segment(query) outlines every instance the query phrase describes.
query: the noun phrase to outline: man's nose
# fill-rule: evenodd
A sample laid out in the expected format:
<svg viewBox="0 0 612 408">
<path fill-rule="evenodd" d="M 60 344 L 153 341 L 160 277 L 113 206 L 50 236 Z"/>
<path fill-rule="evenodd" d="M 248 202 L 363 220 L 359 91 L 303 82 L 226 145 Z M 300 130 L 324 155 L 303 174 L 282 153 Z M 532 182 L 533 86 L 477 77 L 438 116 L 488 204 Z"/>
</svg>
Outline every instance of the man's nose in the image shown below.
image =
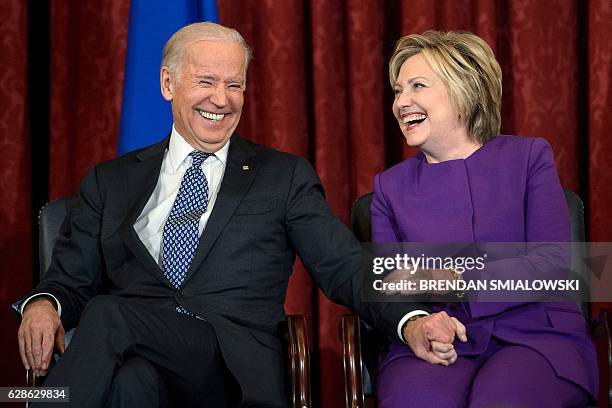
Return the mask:
<svg viewBox="0 0 612 408">
<path fill-rule="evenodd" d="M 210 98 L 210 101 L 217 106 L 220 107 L 227 105 L 227 92 L 226 88 L 222 85 L 217 85 L 214 89 L 214 91 Z"/>
</svg>

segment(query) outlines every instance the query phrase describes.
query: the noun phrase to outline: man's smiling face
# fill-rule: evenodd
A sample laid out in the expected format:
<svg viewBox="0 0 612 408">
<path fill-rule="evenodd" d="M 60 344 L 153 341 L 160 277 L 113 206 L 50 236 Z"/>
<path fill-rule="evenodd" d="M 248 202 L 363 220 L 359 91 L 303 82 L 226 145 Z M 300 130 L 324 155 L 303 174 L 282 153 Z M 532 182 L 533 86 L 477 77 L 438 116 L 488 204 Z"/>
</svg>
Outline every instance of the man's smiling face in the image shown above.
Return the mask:
<svg viewBox="0 0 612 408">
<path fill-rule="evenodd" d="M 187 45 L 176 73 L 172 74 L 166 66 L 161 69 L 161 85 L 164 98 L 172 102 L 173 117 L 175 129 L 194 149 L 207 152 L 214 152 L 220 149 L 229 139 L 238 125 L 243 107 L 246 79 L 244 50 L 239 44 L 228 41 L 216 41 L 202 40 Z"/>
</svg>

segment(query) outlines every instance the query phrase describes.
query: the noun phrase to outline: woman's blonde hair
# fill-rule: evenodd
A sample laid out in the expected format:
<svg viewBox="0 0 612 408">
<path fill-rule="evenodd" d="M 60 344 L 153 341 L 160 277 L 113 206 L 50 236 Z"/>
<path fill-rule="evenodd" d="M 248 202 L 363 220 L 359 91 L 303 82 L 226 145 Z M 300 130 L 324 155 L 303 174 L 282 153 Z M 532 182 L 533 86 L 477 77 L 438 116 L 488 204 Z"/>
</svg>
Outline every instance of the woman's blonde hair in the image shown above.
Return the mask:
<svg viewBox="0 0 612 408">
<path fill-rule="evenodd" d="M 499 133 L 501 120 L 502 72 L 493 52 L 486 42 L 476 35 L 466 32 L 453 32 L 427 31 L 421 35 L 415 34 L 402 37 L 397 43 L 389 64 L 389 75 L 391 86 L 395 85 L 402 64 L 409 58 L 417 54 L 422 54 L 436 73 L 444 82 L 448 90 L 450 98 L 459 115 L 459 122 L 467 127 L 469 135 L 482 144 Z"/>
</svg>

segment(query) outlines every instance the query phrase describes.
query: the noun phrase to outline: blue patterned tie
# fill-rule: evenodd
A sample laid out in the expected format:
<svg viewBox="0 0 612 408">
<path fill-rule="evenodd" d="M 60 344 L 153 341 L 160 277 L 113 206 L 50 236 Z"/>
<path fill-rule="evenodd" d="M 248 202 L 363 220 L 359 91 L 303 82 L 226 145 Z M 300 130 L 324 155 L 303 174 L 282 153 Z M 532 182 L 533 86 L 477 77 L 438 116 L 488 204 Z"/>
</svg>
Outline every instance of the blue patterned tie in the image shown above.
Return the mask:
<svg viewBox="0 0 612 408">
<path fill-rule="evenodd" d="M 196 251 L 199 239 L 198 228 L 199 220 L 208 207 L 209 193 L 207 180 L 201 168 L 202 163 L 212 154 L 194 151 L 189 154 L 192 158 L 192 165 L 184 174 L 178 193 L 163 230 L 163 271 L 175 288 L 180 288 L 183 283 Z"/>
</svg>

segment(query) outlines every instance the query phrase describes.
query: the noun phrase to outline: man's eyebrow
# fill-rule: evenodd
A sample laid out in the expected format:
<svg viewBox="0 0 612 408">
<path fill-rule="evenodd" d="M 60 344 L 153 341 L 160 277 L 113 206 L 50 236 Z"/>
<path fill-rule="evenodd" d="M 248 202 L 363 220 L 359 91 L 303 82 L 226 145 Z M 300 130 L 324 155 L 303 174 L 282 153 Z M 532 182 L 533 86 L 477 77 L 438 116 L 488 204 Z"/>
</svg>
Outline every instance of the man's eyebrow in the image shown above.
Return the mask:
<svg viewBox="0 0 612 408">
<path fill-rule="evenodd" d="M 216 80 L 218 79 L 213 75 L 209 74 L 197 74 L 194 76 L 198 79 Z"/>
<path fill-rule="evenodd" d="M 238 77 L 234 77 L 236 78 L 230 78 L 225 82 L 230 83 L 243 83 L 245 82 L 244 78 Z"/>
<path fill-rule="evenodd" d="M 214 75 L 210 74 L 196 74 L 195 77 L 198 80 L 208 80 L 217 82 L 222 80 L 221 79 Z M 229 83 L 243 83 L 245 82 L 243 78 L 241 77 L 236 77 L 232 78 L 229 78 L 222 82 Z"/>
</svg>

